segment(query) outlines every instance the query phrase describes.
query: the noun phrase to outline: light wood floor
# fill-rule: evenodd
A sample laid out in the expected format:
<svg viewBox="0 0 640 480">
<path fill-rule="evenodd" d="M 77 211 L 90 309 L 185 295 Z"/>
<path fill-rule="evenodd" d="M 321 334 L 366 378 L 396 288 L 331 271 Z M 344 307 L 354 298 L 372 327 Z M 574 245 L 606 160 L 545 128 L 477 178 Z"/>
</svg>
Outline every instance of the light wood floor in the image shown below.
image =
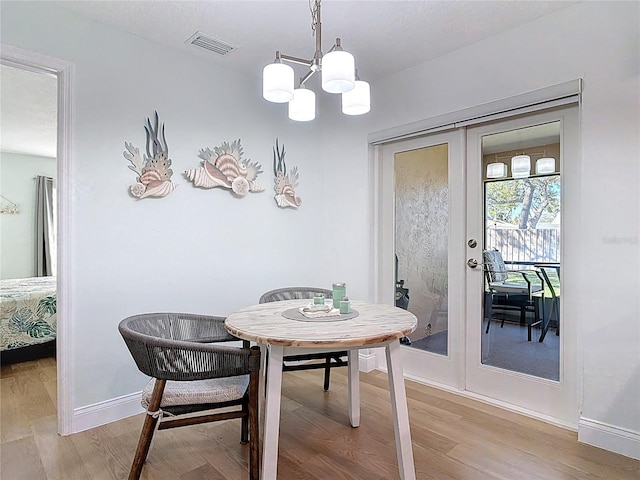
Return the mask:
<svg viewBox="0 0 640 480">
<path fill-rule="evenodd" d="M 636 480 L 640 479 L 640 462 L 576 442 L 575 433 L 474 401 L 410 382 L 406 382 L 417 478 L 451 480 L 519 479 Z M 330 393 L 322 392 L 322 371 L 291 372 L 284 375 L 278 477 L 282 480 L 398 479 L 393 428 L 386 375 L 382 373 L 361 374 L 362 420 L 359 429 L 349 427 L 347 403 L 346 369 L 336 369 L 332 372 Z M 56 434 L 56 376 L 55 359 L 1 366 L 1 449 L 0 478 L 10 480 L 76 480 L 125 479 L 130 466 L 143 419 L 140 415 L 63 438 Z M 247 467 L 248 446 L 239 444 L 240 428 L 237 420 L 158 432 L 142 474 L 144 480 L 248 479 Z"/>
</svg>

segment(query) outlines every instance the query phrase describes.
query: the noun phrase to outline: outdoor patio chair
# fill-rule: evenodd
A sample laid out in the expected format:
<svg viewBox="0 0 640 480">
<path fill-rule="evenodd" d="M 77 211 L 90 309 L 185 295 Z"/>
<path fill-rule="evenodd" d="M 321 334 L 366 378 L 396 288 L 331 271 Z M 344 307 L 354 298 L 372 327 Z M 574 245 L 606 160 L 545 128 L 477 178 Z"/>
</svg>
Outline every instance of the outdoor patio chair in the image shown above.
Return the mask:
<svg viewBox="0 0 640 480">
<path fill-rule="evenodd" d="M 405 281 L 402 279 L 398 280 L 398 262 L 399 264 L 397 253 L 395 257 L 395 306 L 403 309 L 408 310 L 409 300 L 410 300 L 409 293 L 409 289 L 405 287 Z M 408 336 L 400 337 L 400 343 L 403 345 L 410 345 L 412 344 L 411 340 Z"/>
<path fill-rule="evenodd" d="M 226 331 L 223 317 L 205 316 L 176 313 L 150 313 L 129 317 L 121 321 L 118 328 L 139 370 L 152 378 L 142 393 L 142 405 L 147 411 L 128 480 L 138 480 L 148 453 L 156 427 L 160 430 L 236 418 L 242 418 L 241 443 L 249 443 L 249 479 L 259 480 L 258 388 L 260 361 L 259 347 L 243 348 L 216 343 L 239 340 Z M 214 411 L 225 407 L 223 413 Z"/>
<path fill-rule="evenodd" d="M 349 352 L 340 350 L 339 352 L 333 352 L 293 355 L 288 355 L 283 357 L 283 371 L 291 371 L 317 369 L 324 369 L 324 382 L 323 386 L 325 391 L 329 391 L 330 377 L 330 369 L 333 368 L 347 366 L 348 362 L 345 358 Z M 324 295 L 325 299 L 332 299 L 332 290 L 312 287 L 287 287 L 269 291 L 263 294 L 259 299 L 259 303 L 266 303 L 278 301 L 298 299 L 312 299 L 318 294 Z M 323 363 L 314 362 L 306 363 L 293 363 L 291 362 L 309 361 L 313 360 L 324 360 Z"/>
<path fill-rule="evenodd" d="M 539 314 L 539 302 L 532 296 L 540 291 L 543 298 L 544 296 L 542 276 L 536 270 L 508 270 L 502 256 L 498 250 L 483 250 L 483 256 L 484 270 L 486 279 L 485 304 L 485 316 L 488 320 L 485 334 L 489 332 L 493 310 L 520 311 L 520 324 L 528 326 L 528 342 L 532 337 L 532 328 L 543 324 Z M 526 316 L 528 312 L 533 313 L 533 321 L 527 322 Z M 501 323 L 501 329 L 504 325 L 504 316 Z"/>
</svg>

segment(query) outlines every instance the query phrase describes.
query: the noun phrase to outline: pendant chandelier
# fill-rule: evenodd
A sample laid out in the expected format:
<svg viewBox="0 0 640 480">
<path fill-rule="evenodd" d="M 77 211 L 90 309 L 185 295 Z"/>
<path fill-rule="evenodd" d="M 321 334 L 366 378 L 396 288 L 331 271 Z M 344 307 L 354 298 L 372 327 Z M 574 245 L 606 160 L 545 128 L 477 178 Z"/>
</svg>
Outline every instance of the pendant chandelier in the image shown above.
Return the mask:
<svg viewBox="0 0 640 480">
<path fill-rule="evenodd" d="M 336 42 L 326 54 L 322 54 L 321 39 L 320 0 L 309 0 L 312 19 L 312 33 L 315 37 L 315 52 L 312 59 L 308 60 L 283 54 L 276 50 L 274 63 L 267 65 L 263 70 L 263 96 L 266 100 L 276 103 L 288 103 L 289 118 L 296 121 L 309 121 L 315 118 L 315 93 L 305 87 L 305 83 L 317 72 L 321 72 L 323 90 L 330 93 L 339 93 L 342 97 L 342 112 L 347 115 L 361 115 L 370 111 L 370 88 L 367 82 L 362 81 L 358 78 L 353 55 L 343 50 L 340 38 L 336 38 Z M 294 88 L 294 69 L 282 62 L 304 65 L 310 69 L 299 81 L 298 88 Z"/>
</svg>

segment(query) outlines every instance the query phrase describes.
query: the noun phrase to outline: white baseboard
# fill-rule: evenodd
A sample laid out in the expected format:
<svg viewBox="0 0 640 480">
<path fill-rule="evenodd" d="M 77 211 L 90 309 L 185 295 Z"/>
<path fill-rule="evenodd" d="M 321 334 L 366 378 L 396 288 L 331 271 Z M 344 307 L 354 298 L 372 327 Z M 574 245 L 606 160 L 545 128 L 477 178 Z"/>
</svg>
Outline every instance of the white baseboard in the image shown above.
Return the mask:
<svg viewBox="0 0 640 480">
<path fill-rule="evenodd" d="M 141 392 L 137 392 L 131 394 L 119 397 L 102 402 L 74 409 L 74 413 L 72 421 L 72 433 L 76 433 L 93 428 L 144 412 L 144 410 L 140 404 Z"/>
<path fill-rule="evenodd" d="M 366 373 L 370 372 L 376 369 L 376 357 L 375 353 L 371 352 L 367 353 L 360 351 L 359 354 L 359 370 Z"/>
<path fill-rule="evenodd" d="M 74 409 L 74 413 L 72 421 L 71 433 L 76 433 L 93 428 L 144 412 L 140 404 L 141 392 L 138 392 L 119 397 L 102 402 Z M 359 352 L 359 370 L 365 372 L 370 372 L 376 368 L 376 358 L 374 353 Z"/>
<path fill-rule="evenodd" d="M 635 459 L 640 460 L 640 432 L 633 431 L 587 418 L 581 417 L 578 424 L 578 441 L 620 454 Z"/>
<path fill-rule="evenodd" d="M 577 429 L 576 424 L 568 422 L 546 415 L 505 402 L 500 401 L 492 398 L 455 387 L 437 382 L 432 381 L 413 375 L 404 373 L 404 378 L 411 381 L 451 393 L 457 395 L 468 398 L 509 411 L 542 421 L 575 432 Z M 378 370 L 388 374 L 385 364 L 384 368 L 378 367 Z"/>
</svg>

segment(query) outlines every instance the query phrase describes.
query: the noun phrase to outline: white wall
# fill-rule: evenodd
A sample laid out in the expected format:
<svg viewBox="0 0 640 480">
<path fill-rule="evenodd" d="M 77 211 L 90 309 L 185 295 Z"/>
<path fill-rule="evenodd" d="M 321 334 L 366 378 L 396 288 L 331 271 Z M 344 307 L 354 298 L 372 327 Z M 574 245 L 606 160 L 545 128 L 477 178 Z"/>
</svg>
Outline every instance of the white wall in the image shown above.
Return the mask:
<svg viewBox="0 0 640 480">
<path fill-rule="evenodd" d="M 73 355 L 76 365 L 74 406 L 81 407 L 139 390 L 141 382 L 115 329 L 119 320 L 129 314 L 153 310 L 184 310 L 224 314 L 256 300 L 262 291 L 280 284 L 348 282 L 351 296 L 367 298 L 371 279 L 371 197 L 366 134 L 581 77 L 585 80 L 582 125 L 581 211 L 582 225 L 567 246 L 585 254 L 584 272 L 571 273 L 587 280 L 573 287 L 580 290 L 583 420 L 598 427 L 595 437 L 582 439 L 613 449 L 604 433 L 610 427 L 637 440 L 640 430 L 640 345 L 638 224 L 638 114 L 638 3 L 586 2 L 537 20 L 517 30 L 491 38 L 373 84 L 372 113 L 356 118 L 340 116 L 334 101 L 322 105 L 317 122 L 291 125 L 278 105 L 261 104 L 259 79 L 240 76 L 100 25 L 88 23 L 45 4 L 2 3 L 2 42 L 76 63 L 72 160 L 73 209 L 70 221 L 73 238 Z M 238 200 L 223 191 L 198 191 L 180 178 L 179 171 L 197 165 L 197 149 L 240 137 L 248 156 L 263 163 L 266 192 Z M 178 189 L 165 199 L 135 202 L 125 194 L 132 177 L 121 154 L 125 140 L 144 145 L 143 120 L 157 109 L 165 126 Z M 271 148 L 276 135 L 287 145 L 288 160 L 301 168 L 301 211 L 281 211 L 273 205 L 269 171 Z M 597 169 L 603 159 L 612 167 L 604 173 Z"/>
<path fill-rule="evenodd" d="M 579 439 L 640 459 L 640 294 L 639 215 L 640 155 L 639 4 L 635 2 L 585 2 L 539 19 L 514 31 L 504 33 L 372 84 L 372 111 L 363 122 L 347 129 L 344 122 L 326 123 L 324 136 L 339 140 L 323 150 L 323 162 L 330 168 L 339 168 L 348 157 L 350 174 L 361 179 L 367 174 L 362 163 L 367 156 L 366 134 L 520 94 L 578 78 L 585 79 L 581 122 L 582 168 L 564 173 L 580 180 L 581 199 L 571 199 L 581 207 L 566 214 L 579 219 L 580 229 L 567 235 L 566 249 L 580 255 L 582 265 L 564 276 L 577 280 L 564 286 L 573 290 L 578 302 L 580 356 L 584 363 L 578 373 L 582 398 Z M 358 219 L 370 204 L 369 191 L 359 190 L 343 210 L 346 217 Z M 368 251 L 353 249 L 343 253 L 355 264 L 364 263 Z M 326 210 L 331 211 L 342 205 L 341 196 L 327 197 Z"/>
<path fill-rule="evenodd" d="M 5 152 L 0 152 L 0 192 L 11 201 L 18 204 L 20 214 L 1 214 L 0 219 L 0 279 L 30 277 L 35 275 L 35 209 L 36 185 L 35 176 L 40 175 L 56 178 L 56 159 L 52 158 Z M 9 206 L 8 202 L 2 199 L 2 207 Z"/>
<path fill-rule="evenodd" d="M 153 311 L 184 311 L 226 315 L 240 307 L 256 303 L 262 291 L 292 284 L 330 285 L 332 278 L 325 275 L 322 263 L 322 244 L 317 228 L 322 214 L 324 173 L 314 146 L 313 124 L 290 123 L 283 108 L 261 100 L 260 81 L 216 67 L 207 62 L 96 23 L 89 22 L 42 2 L 2 2 L 2 43 L 41 53 L 74 63 L 72 152 L 71 159 L 72 211 L 68 223 L 72 235 L 71 282 L 72 361 L 74 365 L 74 409 L 139 391 L 143 383 L 117 330 L 118 321 L 131 314 Z M 203 190 L 192 187 L 181 172 L 199 165 L 198 149 L 241 138 L 246 156 L 261 163 L 264 171 L 258 178 L 266 190 L 238 199 L 223 189 Z M 122 154 L 125 140 L 145 150 L 144 122 L 156 109 L 164 126 L 177 189 L 165 198 L 136 200 L 128 195 L 128 188 L 136 179 Z M 277 208 L 273 196 L 272 149 L 276 136 L 286 145 L 288 167 L 298 166 L 300 173 L 299 193 L 303 203 L 299 210 Z"/>
</svg>

